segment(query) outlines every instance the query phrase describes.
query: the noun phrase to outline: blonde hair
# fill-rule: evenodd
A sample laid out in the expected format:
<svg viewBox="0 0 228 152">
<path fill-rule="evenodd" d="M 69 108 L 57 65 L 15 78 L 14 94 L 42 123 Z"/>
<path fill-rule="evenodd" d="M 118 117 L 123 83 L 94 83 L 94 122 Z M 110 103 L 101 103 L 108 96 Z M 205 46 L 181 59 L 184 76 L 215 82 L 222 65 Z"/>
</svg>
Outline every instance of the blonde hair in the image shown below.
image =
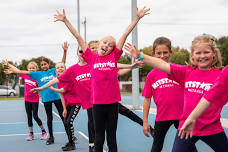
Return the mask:
<svg viewBox="0 0 228 152">
<path fill-rule="evenodd" d="M 55 65 L 55 68 L 57 64 L 61 64 L 62 63 L 64 66 L 66 70 L 66 66 L 64 62 L 57 62 Z"/>
<path fill-rule="evenodd" d="M 112 39 L 114 43 L 114 46 L 116 46 L 116 41 L 114 37 L 112 36 L 106 36 L 99 41 L 103 41 L 105 39 Z"/>
<path fill-rule="evenodd" d="M 195 46 L 199 44 L 203 44 L 201 43 L 208 45 L 215 54 L 215 58 L 214 56 L 211 66 L 212 67 L 214 67 L 220 69 L 222 68 L 222 59 L 221 54 L 219 50 L 216 45 L 216 38 L 214 36 L 206 34 L 202 34 L 204 35 L 200 35 L 194 38 L 194 40 L 192 42 L 190 57 L 190 61 L 189 66 L 195 68 L 198 66 L 196 64 L 195 66 L 193 59 L 192 60 L 192 55 L 194 51 Z"/>
<path fill-rule="evenodd" d="M 98 43 L 100 41 L 96 40 L 92 40 L 94 41 L 90 41 L 88 44 L 89 48 L 91 47 L 91 44 Z"/>
<path fill-rule="evenodd" d="M 28 63 L 27 68 L 28 70 L 29 65 L 34 65 L 37 69 L 38 71 L 38 66 L 36 62 L 32 61 Z"/>
</svg>

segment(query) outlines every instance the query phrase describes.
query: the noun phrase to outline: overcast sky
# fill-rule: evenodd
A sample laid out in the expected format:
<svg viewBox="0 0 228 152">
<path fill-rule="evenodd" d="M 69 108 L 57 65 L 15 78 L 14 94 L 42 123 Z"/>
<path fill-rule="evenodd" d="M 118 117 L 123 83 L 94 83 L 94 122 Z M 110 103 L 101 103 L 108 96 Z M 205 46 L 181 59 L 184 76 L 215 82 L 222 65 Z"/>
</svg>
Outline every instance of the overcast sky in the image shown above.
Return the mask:
<svg viewBox="0 0 228 152">
<path fill-rule="evenodd" d="M 33 57 L 45 56 L 51 59 L 55 62 L 60 61 L 62 56 L 62 51 L 61 46 L 64 41 L 68 41 L 70 45 L 67 58 L 67 66 L 74 64 L 77 60 L 76 53 L 77 42 L 62 22 L 53 23 L 53 17 L 56 9 L 65 9 L 67 16 L 74 26 L 77 27 L 77 0 L 0 0 L 0 17 L 1 21 L 0 28 L 0 52 L 1 50 L 0 60 L 5 59 L 18 62 L 22 59 L 30 59 Z M 171 39 L 173 46 L 179 46 L 183 48 L 189 49 L 191 42 L 195 36 L 204 33 L 213 34 L 215 37 L 228 36 L 228 0 L 138 0 L 138 8 L 146 6 L 151 9 L 150 14 L 141 19 L 138 25 L 138 47 L 141 48 L 151 45 L 156 38 L 160 36 L 165 36 Z M 81 22 L 87 17 L 87 42 L 91 40 L 98 40 L 107 35 L 112 35 L 118 40 L 122 33 L 131 22 L 131 0 L 80 0 L 80 8 Z M 80 24 L 81 34 L 84 38 L 84 25 Z M 131 34 L 127 40 L 127 42 L 131 42 Z"/>
</svg>

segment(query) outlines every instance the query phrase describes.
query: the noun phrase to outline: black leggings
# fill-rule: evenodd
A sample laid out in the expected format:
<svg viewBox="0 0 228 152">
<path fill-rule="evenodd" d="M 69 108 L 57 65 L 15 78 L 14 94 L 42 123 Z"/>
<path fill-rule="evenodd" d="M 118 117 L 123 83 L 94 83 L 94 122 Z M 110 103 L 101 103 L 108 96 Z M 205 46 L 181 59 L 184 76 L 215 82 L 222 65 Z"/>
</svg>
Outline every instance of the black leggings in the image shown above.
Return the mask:
<svg viewBox="0 0 228 152">
<path fill-rule="evenodd" d="M 67 130 L 67 134 L 69 142 L 69 143 L 73 143 L 74 131 L 73 122 L 77 115 L 81 107 L 82 106 L 75 105 L 71 106 L 69 105 L 66 107 L 67 111 L 67 115 L 65 119 L 64 120 L 64 125 Z"/>
<path fill-rule="evenodd" d="M 49 132 L 49 136 L 52 137 L 53 137 L 53 132 L 52 123 L 53 119 L 52 108 L 52 103 L 54 103 L 60 117 L 64 124 L 64 119 L 62 115 L 63 109 L 62 105 L 61 100 L 54 100 L 56 101 L 44 102 L 44 105 L 47 117 L 47 124 Z M 65 127 L 65 129 L 67 133 L 67 129 Z"/>
<path fill-rule="evenodd" d="M 226 134 L 223 132 L 217 134 L 206 136 L 193 136 L 192 138 L 188 138 L 188 140 L 182 139 L 178 136 L 178 132 L 177 132 L 174 143 L 173 147 L 172 152 L 190 152 L 190 147 L 192 147 L 192 145 L 196 145 L 195 144 L 199 139 L 206 143 L 207 144 L 216 152 L 227 152 L 228 150 L 228 140 Z"/>
<path fill-rule="evenodd" d="M 103 152 L 103 147 L 105 136 L 105 132 L 106 130 L 107 138 L 107 142 L 109 150 L 109 152 L 117 152 L 117 151 L 116 132 L 118 119 L 118 103 L 115 103 L 111 104 L 95 104 L 94 103 L 92 112 L 93 111 L 95 130 L 95 152 Z"/>
<path fill-rule="evenodd" d="M 87 109 L 88 123 L 88 131 L 89 139 L 89 143 L 94 143 L 95 136 L 94 121 L 92 112 L 92 108 L 88 108 L 90 109 Z"/>
<path fill-rule="evenodd" d="M 25 101 L 25 107 L 27 115 L 28 123 L 28 127 L 32 127 L 33 126 L 32 117 L 32 115 L 34 119 L 40 127 L 42 124 L 42 122 L 38 116 L 38 112 L 39 102 L 29 102 Z"/>
<path fill-rule="evenodd" d="M 143 126 L 143 120 L 129 109 L 121 104 L 122 103 L 118 103 L 119 108 L 119 112 L 120 114 L 125 116 L 128 117 L 128 118 L 142 126 Z"/>
<path fill-rule="evenodd" d="M 168 121 L 156 121 L 154 127 L 154 140 L 152 146 L 151 152 L 161 152 L 163 147 L 165 137 L 169 128 L 170 128 L 170 126 L 174 124 L 175 128 L 177 129 L 179 125 L 179 120 L 170 120 Z M 196 148 L 193 143 L 191 150 L 189 151 L 191 152 L 197 152 Z"/>
</svg>

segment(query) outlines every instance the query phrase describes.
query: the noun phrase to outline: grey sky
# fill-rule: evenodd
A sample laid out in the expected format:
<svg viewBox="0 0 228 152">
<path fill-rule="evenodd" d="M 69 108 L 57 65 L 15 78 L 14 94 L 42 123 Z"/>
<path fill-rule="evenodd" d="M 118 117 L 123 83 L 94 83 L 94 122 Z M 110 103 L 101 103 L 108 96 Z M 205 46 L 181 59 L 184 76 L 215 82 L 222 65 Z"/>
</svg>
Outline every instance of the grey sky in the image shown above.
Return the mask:
<svg viewBox="0 0 228 152">
<path fill-rule="evenodd" d="M 1 24 L 0 25 L 0 49 L 1 53 L 0 60 L 5 59 L 16 61 L 23 59 L 31 59 L 32 57 L 45 56 L 50 58 L 56 62 L 61 60 L 62 52 L 61 45 L 64 41 L 68 41 L 70 45 L 67 58 L 67 66 L 71 65 L 75 63 L 77 59 L 76 54 L 76 41 L 62 22 L 53 23 L 53 17 L 56 9 L 65 9 L 67 16 L 74 26 L 77 27 L 77 5 L 76 0 L 57 0 L 8 0 L 1 0 L 0 11 Z M 161 36 L 165 36 L 171 39 L 174 46 L 179 46 L 188 49 L 194 37 L 203 33 L 208 33 L 214 35 L 215 37 L 228 36 L 228 1 L 224 0 L 193 0 L 189 1 L 185 0 L 138 0 L 138 8 L 146 6 L 151 9 L 151 14 L 143 18 L 138 24 L 138 44 L 139 48 L 143 48 L 152 44 L 155 38 Z M 81 15 L 81 23 L 86 15 L 87 21 L 87 41 L 100 39 L 104 36 L 109 35 L 113 35 L 117 40 L 131 21 L 131 0 L 80 0 Z M 84 28 L 81 24 L 81 35 L 84 35 Z M 131 43 L 131 35 L 126 41 Z"/>
</svg>

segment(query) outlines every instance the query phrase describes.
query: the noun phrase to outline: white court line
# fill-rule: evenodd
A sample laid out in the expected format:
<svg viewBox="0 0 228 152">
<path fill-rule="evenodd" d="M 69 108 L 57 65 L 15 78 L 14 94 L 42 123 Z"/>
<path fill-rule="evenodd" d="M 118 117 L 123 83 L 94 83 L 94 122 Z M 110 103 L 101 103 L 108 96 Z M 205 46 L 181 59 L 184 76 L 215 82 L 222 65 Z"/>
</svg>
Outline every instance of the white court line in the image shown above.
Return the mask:
<svg viewBox="0 0 228 152">
<path fill-rule="evenodd" d="M 9 134 L 7 135 L 0 135 L 0 137 L 5 137 L 8 136 L 6 137 L 15 136 L 27 136 L 29 134 Z M 65 132 L 53 132 L 56 134 L 65 134 Z M 42 133 L 33 133 L 36 135 L 40 134 Z"/>
<path fill-rule="evenodd" d="M 13 123 L 0 123 L 0 125 L 9 125 L 22 124 L 27 124 L 29 122 L 15 122 Z M 53 121 L 54 123 L 59 122 L 63 122 L 61 121 Z"/>
<path fill-rule="evenodd" d="M 82 135 L 85 139 L 89 140 L 89 139 L 85 134 L 80 131 L 77 132 Z M 54 114 L 59 118 L 61 119 L 59 115 L 53 111 L 52 110 L 53 114 Z M 103 148 L 103 152 L 107 152 L 104 150 Z M 42 102 L 39 103 L 42 104 L 44 106 Z"/>
</svg>

